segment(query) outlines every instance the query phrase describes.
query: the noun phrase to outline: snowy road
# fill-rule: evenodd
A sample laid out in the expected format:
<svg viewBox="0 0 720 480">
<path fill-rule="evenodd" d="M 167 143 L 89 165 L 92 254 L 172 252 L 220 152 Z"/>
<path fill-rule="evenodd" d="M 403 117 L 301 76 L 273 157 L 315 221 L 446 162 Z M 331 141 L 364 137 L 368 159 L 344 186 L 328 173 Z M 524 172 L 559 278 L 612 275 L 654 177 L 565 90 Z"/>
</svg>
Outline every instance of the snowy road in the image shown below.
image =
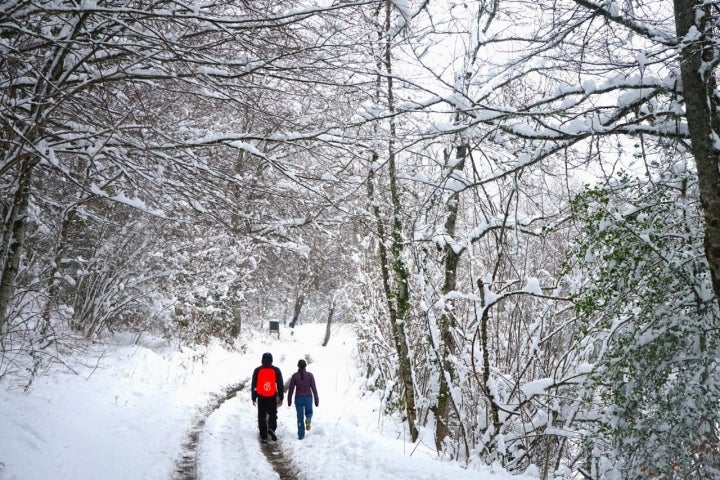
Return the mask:
<svg viewBox="0 0 720 480">
<path fill-rule="evenodd" d="M 321 346 L 326 328 L 321 323 L 296 327 L 293 337 L 285 329 L 280 339 L 257 333 L 244 338 L 237 349 L 228 349 L 218 342 L 192 350 L 149 338 L 141 345 L 120 340 L 116 346 L 98 346 L 98 352 L 75 359 L 72 372 L 59 369 L 36 379 L 29 394 L 18 388 L 0 387 L 0 480 L 34 480 L 48 477 L 57 480 L 151 480 L 179 478 L 178 468 L 192 472 L 198 480 L 412 480 L 532 480 L 538 476 L 510 474 L 479 465 L 467 469 L 458 463 L 439 460 L 433 448 L 432 432 L 422 429 L 419 443 L 411 444 L 402 436 L 406 426 L 395 417 L 384 415 L 377 396 L 364 390 L 364 381 L 355 364 L 355 337 L 350 326 L 338 326 L 326 348 Z M 258 439 L 256 414 L 247 385 L 227 399 L 227 391 L 245 384 L 265 351 L 270 351 L 286 379 L 295 371 L 298 359 L 304 358 L 317 381 L 320 404 L 315 410 L 312 428 L 302 441 L 297 439 L 295 409 L 284 404 L 279 410 L 277 435 L 283 456 L 279 462 L 290 470 L 278 475 L 264 454 Z M 274 447 L 270 445 L 268 454 L 275 461 Z"/>
<path fill-rule="evenodd" d="M 255 407 L 251 403 L 249 390 L 245 389 L 223 404 L 209 416 L 199 437 L 197 452 L 198 480 L 264 480 L 269 479 L 292 480 L 401 480 L 408 479 L 441 480 L 452 477 L 456 480 L 507 480 L 512 477 L 503 472 L 467 469 L 458 463 L 438 461 L 430 440 L 417 446 L 404 442 L 402 436 L 405 427 L 380 414 L 377 399 L 362 396 L 359 391 L 362 381 L 354 364 L 353 337 L 342 331 L 336 332 L 328 347 L 322 347 L 323 325 L 310 325 L 297 329 L 294 336 L 258 346 L 249 356 L 257 362 L 247 366 L 248 373 L 258 365 L 263 351 L 271 351 L 287 382 L 299 358 L 306 358 L 309 370 L 317 377 L 320 405 L 315 411 L 312 428 L 303 440 L 297 440 L 295 408 L 287 406 L 287 399 L 278 412 L 278 442 L 263 447 L 259 442 Z M 512 480 L 527 480 L 531 478 L 520 475 Z"/>
<path fill-rule="evenodd" d="M 255 412 L 248 398 L 243 397 L 230 399 L 211 414 L 199 439 L 197 451 L 197 480 L 254 479 L 271 479 L 294 480 L 298 478 L 298 470 L 283 447 L 285 439 L 265 445 L 259 444 L 254 414 L 249 416 L 248 412 Z"/>
</svg>

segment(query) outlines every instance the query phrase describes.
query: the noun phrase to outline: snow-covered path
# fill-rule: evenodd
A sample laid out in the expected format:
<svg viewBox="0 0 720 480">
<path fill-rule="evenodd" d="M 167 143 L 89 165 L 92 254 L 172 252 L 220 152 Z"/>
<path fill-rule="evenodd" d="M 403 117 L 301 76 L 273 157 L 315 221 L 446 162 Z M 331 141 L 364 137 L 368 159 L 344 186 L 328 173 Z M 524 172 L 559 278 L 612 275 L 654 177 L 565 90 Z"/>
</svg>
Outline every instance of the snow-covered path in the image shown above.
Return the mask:
<svg viewBox="0 0 720 480">
<path fill-rule="evenodd" d="M 295 408 L 287 406 L 287 399 L 279 411 L 278 425 L 279 447 L 290 460 L 299 480 L 353 480 L 362 479 L 385 480 L 412 479 L 506 479 L 505 474 L 497 476 L 467 470 L 454 463 L 436 461 L 434 452 L 425 446 L 416 448 L 402 441 L 403 426 L 394 424 L 379 413 L 380 405 L 371 398 L 361 398 L 358 389 L 361 380 L 354 365 L 354 337 L 341 329 L 335 332 L 328 347 L 321 347 L 324 332 L 324 325 L 300 326 L 291 338 L 285 332 L 280 341 L 273 340 L 248 355 L 256 360 L 247 371 L 259 365 L 263 351 L 272 352 L 275 364 L 281 368 L 286 382 L 296 370 L 297 359 L 305 358 L 317 381 L 321 406 L 315 409 L 312 428 L 303 440 L 297 440 Z M 199 480 L 262 479 L 280 478 L 265 461 L 258 439 L 255 410 L 248 390 L 239 392 L 238 397 L 227 402 L 211 415 L 199 443 L 198 468 Z"/>
<path fill-rule="evenodd" d="M 321 406 L 315 410 L 312 429 L 302 441 L 297 439 L 294 408 L 285 404 L 279 409 L 278 444 L 300 480 L 401 480 L 405 479 L 506 480 L 530 480 L 536 476 L 511 476 L 501 471 L 493 472 L 488 468 L 466 470 L 456 463 L 436 460 L 431 434 L 424 432 L 420 445 L 411 445 L 402 438 L 403 427 L 380 412 L 377 399 L 359 394 L 361 382 L 354 364 L 355 340 L 350 328 L 336 328 L 328 346 L 321 347 L 325 325 L 298 326 L 292 337 L 283 329 L 280 339 L 259 333 L 243 340 L 245 352 L 229 351 L 218 344 L 195 350 L 174 348 L 148 339 L 143 346 L 122 344 L 105 349 L 99 364 L 95 355 L 80 359 L 73 365 L 75 373 L 57 372 L 37 378 L 28 395 L 20 387 L 0 382 L 0 480 L 35 480 L 43 478 L 58 480 L 172 480 L 188 435 L 198 423 L 198 414 L 229 388 L 246 382 L 266 350 L 272 353 L 286 380 L 296 369 L 297 360 L 304 357 L 317 382 Z M 280 478 L 263 454 L 257 435 L 256 408 L 251 404 L 249 384 L 205 418 L 197 438 L 196 465 L 199 480 L 263 480 Z"/>
</svg>

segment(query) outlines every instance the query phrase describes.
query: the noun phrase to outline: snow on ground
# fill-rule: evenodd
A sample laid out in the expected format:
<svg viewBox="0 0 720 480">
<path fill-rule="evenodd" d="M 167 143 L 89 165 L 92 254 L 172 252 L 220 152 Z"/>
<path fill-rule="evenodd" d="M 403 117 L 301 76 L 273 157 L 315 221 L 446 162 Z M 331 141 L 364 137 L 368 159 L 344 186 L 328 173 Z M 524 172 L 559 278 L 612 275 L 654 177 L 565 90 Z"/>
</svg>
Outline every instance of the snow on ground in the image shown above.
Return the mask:
<svg viewBox="0 0 720 480">
<path fill-rule="evenodd" d="M 379 412 L 379 403 L 371 397 L 360 397 L 359 388 L 362 382 L 354 366 L 354 337 L 348 327 L 335 328 L 329 346 L 321 347 L 325 325 L 311 324 L 297 327 L 291 337 L 289 329 L 281 329 L 281 339 L 258 333 L 244 340 L 246 352 L 230 351 L 217 344 L 196 350 L 147 343 L 143 345 L 118 344 L 82 358 L 72 366 L 76 373 L 57 370 L 36 379 L 28 394 L 5 380 L 0 382 L 0 480 L 108 480 L 171 479 L 185 438 L 200 410 L 227 387 L 248 380 L 265 350 L 272 353 L 286 380 L 296 371 L 297 360 L 304 357 L 317 382 L 321 406 L 315 409 L 312 427 L 304 440 L 297 440 L 295 409 L 284 404 L 279 411 L 278 440 L 302 479 L 322 480 L 339 479 L 444 479 L 531 480 L 531 476 L 512 476 L 501 471 L 463 469 L 458 463 L 437 461 L 430 438 L 416 446 L 402 437 L 403 428 Z M 198 443 L 198 473 L 201 480 L 241 479 L 246 480 L 279 478 L 263 455 L 258 441 L 256 415 L 247 386 L 208 417 Z"/>
</svg>

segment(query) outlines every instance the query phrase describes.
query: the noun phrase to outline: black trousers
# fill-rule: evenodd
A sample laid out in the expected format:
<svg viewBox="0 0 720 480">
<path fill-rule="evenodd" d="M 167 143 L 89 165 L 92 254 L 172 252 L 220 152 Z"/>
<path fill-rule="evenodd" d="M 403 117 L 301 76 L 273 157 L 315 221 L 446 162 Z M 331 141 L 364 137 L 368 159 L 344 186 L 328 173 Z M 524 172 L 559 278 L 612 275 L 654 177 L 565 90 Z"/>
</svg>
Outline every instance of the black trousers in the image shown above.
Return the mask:
<svg viewBox="0 0 720 480">
<path fill-rule="evenodd" d="M 258 416 L 258 426 L 261 439 L 266 440 L 268 436 L 268 430 L 276 431 L 277 427 L 277 400 L 275 396 L 269 397 L 258 396 L 257 400 Z"/>
</svg>

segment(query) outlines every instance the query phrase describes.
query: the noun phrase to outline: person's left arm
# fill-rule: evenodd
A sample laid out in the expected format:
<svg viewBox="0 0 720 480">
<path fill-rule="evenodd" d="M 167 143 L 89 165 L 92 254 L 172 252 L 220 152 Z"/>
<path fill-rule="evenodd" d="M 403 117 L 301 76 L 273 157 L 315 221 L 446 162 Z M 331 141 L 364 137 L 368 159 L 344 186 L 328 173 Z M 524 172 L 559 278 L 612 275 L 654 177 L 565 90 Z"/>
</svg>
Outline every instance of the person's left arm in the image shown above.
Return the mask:
<svg viewBox="0 0 720 480">
<path fill-rule="evenodd" d="M 284 398 L 284 383 L 281 371 L 278 367 L 274 367 L 276 371 L 277 392 L 278 400 L 278 404 L 282 404 L 282 402 Z"/>
<path fill-rule="evenodd" d="M 314 403 L 316 407 L 319 406 L 319 397 L 317 392 L 315 380 L 313 375 L 311 373 L 310 380 L 310 387 L 314 397 Z"/>
</svg>

